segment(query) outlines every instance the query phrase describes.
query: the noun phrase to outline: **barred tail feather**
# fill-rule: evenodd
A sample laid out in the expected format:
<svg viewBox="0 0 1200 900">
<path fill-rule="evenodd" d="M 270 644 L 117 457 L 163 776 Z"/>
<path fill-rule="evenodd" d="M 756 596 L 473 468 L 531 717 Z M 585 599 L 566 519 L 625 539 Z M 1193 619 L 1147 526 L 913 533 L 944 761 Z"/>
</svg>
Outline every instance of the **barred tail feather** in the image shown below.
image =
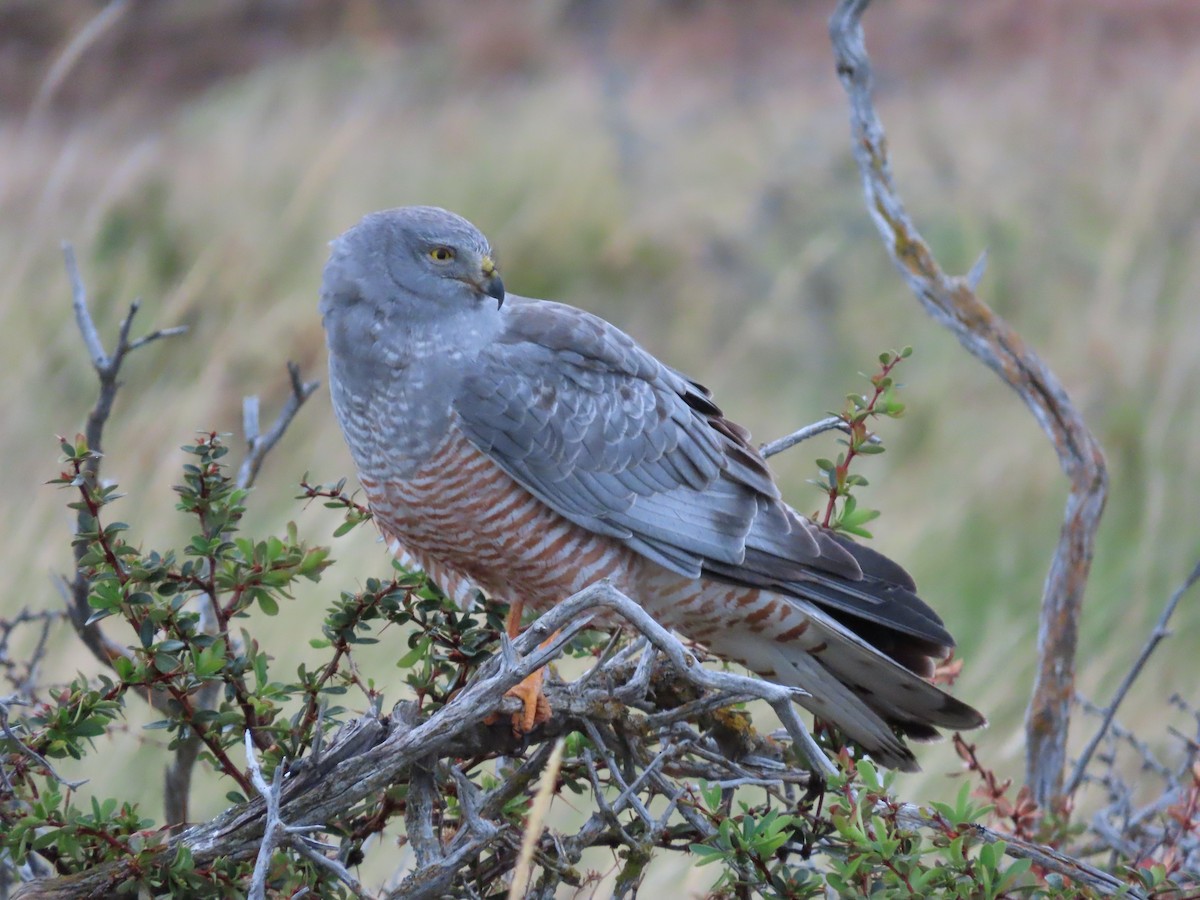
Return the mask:
<svg viewBox="0 0 1200 900">
<path fill-rule="evenodd" d="M 920 768 L 900 735 L 922 740 L 939 738 L 937 728 L 970 729 L 987 723 L 981 714 L 906 668 L 809 602 L 777 594 L 805 617 L 807 624 L 798 635 L 794 619 L 767 630 L 730 629 L 709 640 L 712 650 L 720 655 L 741 661 L 750 669 L 775 682 L 803 689 L 811 695 L 797 700 L 801 706 L 840 729 L 882 765 L 904 771 L 916 771 Z"/>
</svg>

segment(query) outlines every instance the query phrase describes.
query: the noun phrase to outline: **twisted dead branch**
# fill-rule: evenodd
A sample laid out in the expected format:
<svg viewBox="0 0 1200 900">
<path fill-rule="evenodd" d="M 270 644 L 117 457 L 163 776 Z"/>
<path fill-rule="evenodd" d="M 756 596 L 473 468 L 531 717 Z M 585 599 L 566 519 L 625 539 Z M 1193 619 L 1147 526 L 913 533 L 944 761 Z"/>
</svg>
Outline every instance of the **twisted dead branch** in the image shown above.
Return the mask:
<svg viewBox="0 0 1200 900">
<path fill-rule="evenodd" d="M 1038 671 L 1026 718 L 1026 780 L 1040 806 L 1048 808 L 1061 798 L 1074 682 L 1078 624 L 1098 526 L 1107 495 L 1107 474 L 1103 451 L 1054 373 L 1020 335 L 976 295 L 983 260 L 965 277 L 946 274 L 905 209 L 893 181 L 885 131 L 871 100 L 872 75 L 860 20 L 871 0 L 841 0 L 829 24 L 838 73 L 849 97 L 853 154 L 859 168 L 869 211 L 890 257 L 930 317 L 951 331 L 971 354 L 987 365 L 1020 396 L 1052 442 L 1070 486 L 1060 538 L 1045 581 L 1038 635 Z"/>
</svg>

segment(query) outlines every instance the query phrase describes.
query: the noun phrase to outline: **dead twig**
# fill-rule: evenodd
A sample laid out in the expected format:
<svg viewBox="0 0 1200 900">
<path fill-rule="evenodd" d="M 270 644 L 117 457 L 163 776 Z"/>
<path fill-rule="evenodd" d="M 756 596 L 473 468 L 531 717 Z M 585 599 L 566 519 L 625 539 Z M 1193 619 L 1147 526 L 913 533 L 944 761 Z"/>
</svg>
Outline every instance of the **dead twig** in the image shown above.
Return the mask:
<svg viewBox="0 0 1200 900">
<path fill-rule="evenodd" d="M 813 437 L 831 430 L 840 430 L 848 433 L 848 428 L 840 416 L 828 416 L 779 439 L 764 444 L 759 447 L 760 452 L 764 458 L 768 458 Z"/>
<path fill-rule="evenodd" d="M 98 482 L 103 449 L 103 434 L 120 386 L 119 374 L 126 357 L 132 351 L 161 339 L 185 334 L 188 326 L 180 326 L 154 331 L 131 343 L 129 337 L 133 321 L 140 307 L 140 301 L 132 302 L 126 315 L 119 325 L 116 343 L 111 354 L 106 351 L 89 309 L 86 288 L 71 244 L 64 242 L 62 246 L 66 270 L 71 286 L 74 315 L 90 359 L 99 381 L 99 392 L 96 402 L 87 415 L 84 437 L 91 456 L 85 464 L 83 471 L 93 484 Z M 124 649 L 106 637 L 96 623 L 87 624 L 92 611 L 88 603 L 89 583 L 79 564 L 87 550 L 86 544 L 77 543 L 74 550 L 75 566 L 74 577 L 66 582 L 70 586 L 68 609 L 73 626 L 82 641 L 98 660 L 107 665 L 118 656 L 125 655 Z M 82 508 L 77 515 L 76 531 L 87 531 L 89 514 Z"/>
<path fill-rule="evenodd" d="M 1063 790 L 1064 795 L 1069 796 L 1075 793 L 1082 782 L 1085 771 L 1098 746 L 1105 736 L 1116 714 L 1117 710 L 1153 652 L 1161 641 L 1170 635 L 1167 626 L 1178 605 L 1186 593 L 1200 578 L 1200 561 L 1184 581 L 1172 594 L 1161 613 L 1145 644 L 1108 704 L 1104 709 L 1101 723 L 1081 754 L 1071 775 Z"/>
<path fill-rule="evenodd" d="M 1038 641 L 1039 668 L 1026 719 L 1026 779 L 1039 805 L 1046 809 L 1061 795 L 1074 679 L 1079 615 L 1094 548 L 1095 534 L 1107 496 L 1107 473 L 1103 452 L 1056 376 L 1019 335 L 974 294 L 982 272 L 982 261 L 965 277 L 946 275 L 906 211 L 893 182 L 885 133 L 871 100 L 871 71 L 860 21 L 870 0 L 841 0 L 829 23 L 837 70 L 849 98 L 853 153 L 860 171 L 868 208 L 888 253 L 929 315 L 953 333 L 967 350 L 995 371 L 1023 400 L 1053 443 L 1070 486 L 1060 537 L 1044 586 Z"/>
<path fill-rule="evenodd" d="M 248 729 L 245 734 L 245 748 L 252 782 L 266 804 L 266 822 L 247 896 L 252 900 L 266 900 L 266 878 L 269 873 L 271 857 L 277 846 L 286 844 L 321 867 L 329 870 L 357 896 L 364 898 L 368 896 L 358 881 L 337 861 L 329 858 L 319 851 L 330 848 L 306 836 L 311 832 L 323 830 L 323 826 L 287 826 L 280 815 L 280 799 L 286 762 L 282 760 L 275 770 L 271 784 L 267 784 L 262 772 L 252 734 Z"/>
<path fill-rule="evenodd" d="M 259 431 L 259 399 L 256 394 L 245 397 L 243 401 L 243 429 L 248 451 L 239 469 L 237 483 L 240 488 L 249 488 L 255 481 L 265 458 L 278 442 L 303 404 L 320 387 L 320 381 L 303 382 L 299 367 L 295 362 L 288 362 L 287 367 L 290 381 L 291 393 L 270 429 L 264 434 Z"/>
</svg>

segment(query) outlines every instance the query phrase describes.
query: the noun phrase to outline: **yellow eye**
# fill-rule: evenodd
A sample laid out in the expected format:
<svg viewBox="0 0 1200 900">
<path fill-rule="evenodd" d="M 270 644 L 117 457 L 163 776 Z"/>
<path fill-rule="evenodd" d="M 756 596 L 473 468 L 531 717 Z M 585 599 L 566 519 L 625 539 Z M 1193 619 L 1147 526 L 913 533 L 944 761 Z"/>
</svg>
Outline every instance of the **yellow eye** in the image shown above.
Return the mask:
<svg viewBox="0 0 1200 900">
<path fill-rule="evenodd" d="M 455 253 L 453 249 L 445 246 L 439 246 L 429 250 L 429 255 L 434 261 L 441 262 L 448 262 L 454 259 Z"/>
</svg>

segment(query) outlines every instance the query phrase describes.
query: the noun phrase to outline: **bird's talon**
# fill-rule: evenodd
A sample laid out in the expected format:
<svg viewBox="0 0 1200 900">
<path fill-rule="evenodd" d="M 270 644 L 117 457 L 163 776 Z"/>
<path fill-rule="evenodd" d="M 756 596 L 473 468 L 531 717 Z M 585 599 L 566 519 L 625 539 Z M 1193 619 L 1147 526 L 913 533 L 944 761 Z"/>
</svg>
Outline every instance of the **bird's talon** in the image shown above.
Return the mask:
<svg viewBox="0 0 1200 900">
<path fill-rule="evenodd" d="M 513 714 L 512 723 L 514 734 L 521 736 L 527 734 L 551 718 L 551 707 L 542 689 L 544 670 L 540 669 L 506 692 L 506 696 L 512 696 L 521 700 L 523 705 L 521 710 Z"/>
</svg>

